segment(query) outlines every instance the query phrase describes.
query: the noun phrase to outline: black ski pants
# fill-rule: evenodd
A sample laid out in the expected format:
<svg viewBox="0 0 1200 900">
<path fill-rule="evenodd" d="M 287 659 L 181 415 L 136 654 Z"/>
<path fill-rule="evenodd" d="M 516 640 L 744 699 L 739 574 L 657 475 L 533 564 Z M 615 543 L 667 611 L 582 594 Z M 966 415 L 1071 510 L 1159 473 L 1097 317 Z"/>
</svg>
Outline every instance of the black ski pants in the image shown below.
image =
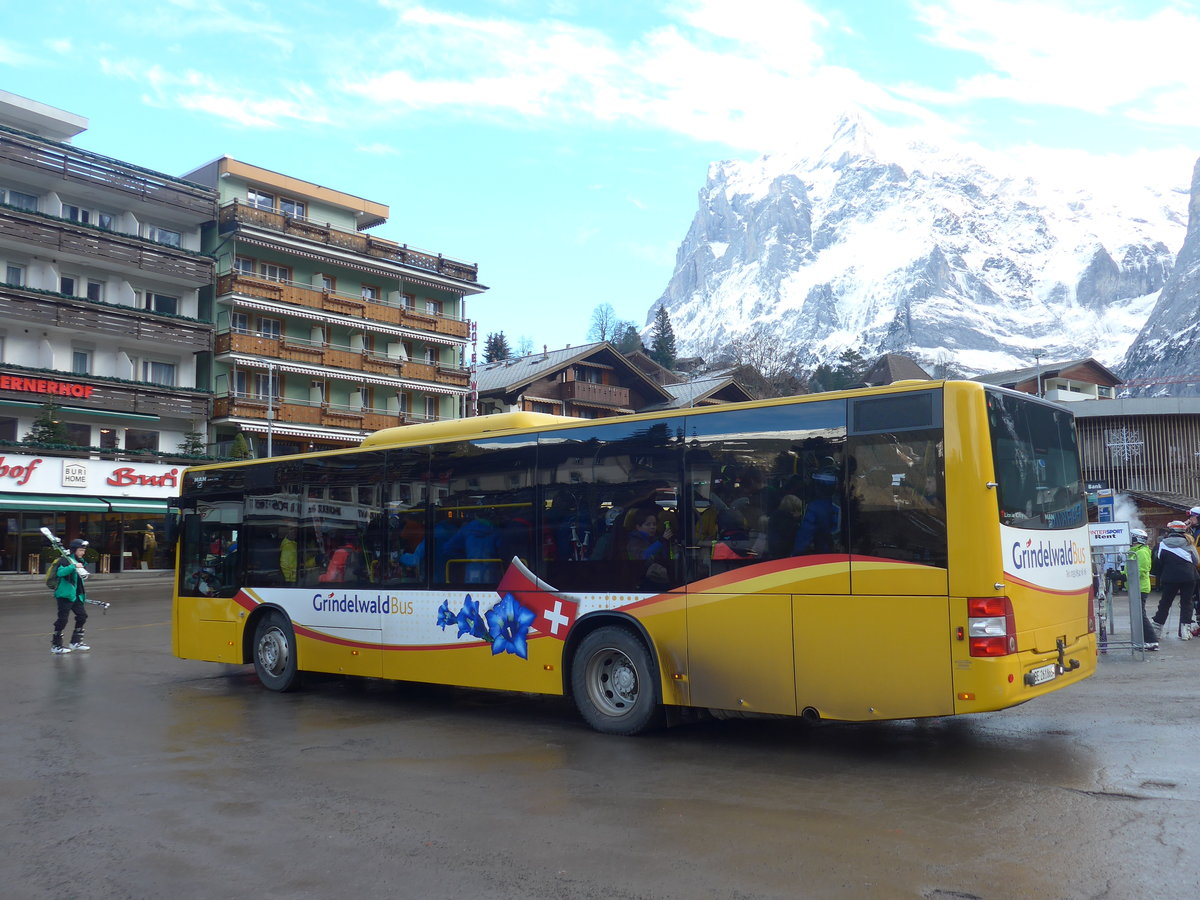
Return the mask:
<svg viewBox="0 0 1200 900">
<path fill-rule="evenodd" d="M 74 613 L 75 625 L 72 640 L 76 640 L 83 634 L 84 626 L 88 617 L 84 601 L 78 600 L 70 600 L 56 597 L 58 614 L 53 626 L 55 635 L 61 634 L 67 623 L 70 615 Z"/>
</svg>

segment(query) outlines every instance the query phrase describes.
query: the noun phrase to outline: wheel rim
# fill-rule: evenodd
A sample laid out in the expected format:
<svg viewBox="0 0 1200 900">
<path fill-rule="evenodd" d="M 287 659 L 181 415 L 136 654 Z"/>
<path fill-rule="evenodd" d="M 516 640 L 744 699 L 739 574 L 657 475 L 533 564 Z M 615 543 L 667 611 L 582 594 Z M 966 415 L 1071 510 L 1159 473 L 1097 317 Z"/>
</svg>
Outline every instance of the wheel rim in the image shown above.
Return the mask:
<svg viewBox="0 0 1200 900">
<path fill-rule="evenodd" d="M 627 716 L 636 704 L 639 694 L 639 680 L 634 661 L 626 654 L 613 646 L 599 649 L 589 660 L 585 675 L 587 692 L 594 707 L 609 716 Z"/>
<path fill-rule="evenodd" d="M 290 656 L 288 640 L 286 636 L 277 626 L 272 626 L 260 637 L 257 647 L 257 657 L 262 669 L 272 676 L 280 676 L 288 667 Z"/>
</svg>

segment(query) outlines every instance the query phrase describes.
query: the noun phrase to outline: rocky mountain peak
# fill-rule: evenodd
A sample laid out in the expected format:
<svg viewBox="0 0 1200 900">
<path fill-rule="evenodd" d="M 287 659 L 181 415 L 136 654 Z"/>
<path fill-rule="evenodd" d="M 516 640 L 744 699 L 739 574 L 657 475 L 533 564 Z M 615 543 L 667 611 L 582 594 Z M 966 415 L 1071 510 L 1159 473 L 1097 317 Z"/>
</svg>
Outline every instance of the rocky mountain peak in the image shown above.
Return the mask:
<svg viewBox="0 0 1200 900">
<path fill-rule="evenodd" d="M 938 148 L 908 143 L 862 113 L 839 117 L 819 152 L 774 154 L 752 161 L 729 161 L 711 166 L 692 224 L 678 250 L 675 273 L 646 318 L 663 302 L 668 308 L 681 354 L 713 357 L 736 338 L 759 338 L 796 348 L 804 366 L 814 367 L 852 348 L 868 358 L 887 352 L 904 353 L 927 365 L 946 362 L 966 375 L 1030 365 L 1035 349 L 1044 359 L 1094 356 L 1107 365 L 1118 366 L 1174 268 L 1173 252 L 1184 238 L 1182 194 L 1140 187 L 1134 204 L 1128 187 L 1110 199 L 1107 183 L 1069 184 L 1034 173 L 999 172 L 983 156 L 963 147 Z"/>
</svg>

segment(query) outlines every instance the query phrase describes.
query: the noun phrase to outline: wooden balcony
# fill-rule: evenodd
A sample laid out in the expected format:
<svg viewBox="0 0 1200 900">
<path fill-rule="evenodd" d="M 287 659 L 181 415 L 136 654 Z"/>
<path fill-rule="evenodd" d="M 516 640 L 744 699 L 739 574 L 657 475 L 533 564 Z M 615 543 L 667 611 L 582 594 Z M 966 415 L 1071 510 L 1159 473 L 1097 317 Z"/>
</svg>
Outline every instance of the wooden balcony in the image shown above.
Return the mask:
<svg viewBox="0 0 1200 900">
<path fill-rule="evenodd" d="M 324 224 L 246 205 L 235 201 L 220 208 L 219 229 L 223 234 L 241 225 L 253 225 L 381 259 L 473 284 L 478 281 L 478 266 L 411 249 L 407 246 L 358 232 L 338 229 L 328 224 Z"/>
<path fill-rule="evenodd" d="M 23 179 L 35 185 L 50 179 L 81 185 L 94 186 L 121 193 L 129 207 L 150 208 L 156 206 L 185 212 L 198 222 L 211 219 L 216 208 L 217 194 L 212 189 L 124 163 L 69 145 L 38 138 L 0 127 L 0 161 L 11 167 L 9 171 L 25 174 Z"/>
<path fill-rule="evenodd" d="M 630 400 L 630 388 L 614 385 L 607 385 L 576 381 L 569 381 L 561 385 L 561 399 L 600 404 L 606 406 L 625 408 L 629 406 Z"/>
<path fill-rule="evenodd" d="M 259 277 L 235 273 L 229 273 L 218 277 L 218 295 L 240 293 L 249 296 L 324 311 L 335 315 L 359 318 L 465 340 L 470 336 L 469 322 L 420 313 L 401 307 L 378 303 L 290 283 L 278 282 Z"/>
<path fill-rule="evenodd" d="M 86 263 L 102 262 L 107 265 L 123 266 L 196 286 L 208 284 L 211 280 L 214 261 L 208 257 L 144 240 L 136 236 L 107 231 L 33 212 L 0 206 L 0 239 L 16 240 L 49 256 L 65 255 Z"/>
<path fill-rule="evenodd" d="M 275 423 L 285 425 L 299 425 L 369 431 L 373 431 L 405 424 L 407 420 L 401 414 L 391 414 L 375 409 L 347 409 L 326 404 L 300 403 L 279 399 L 273 405 Z M 214 420 L 233 418 L 267 420 L 268 405 L 265 399 L 223 394 L 214 399 Z"/>
<path fill-rule="evenodd" d="M 0 320 L 46 327 L 54 326 L 74 331 L 128 338 L 153 344 L 187 348 L 192 351 L 210 350 L 212 343 L 212 325 L 191 319 L 158 315 L 146 310 L 103 303 L 10 285 L 0 284 Z"/>
<path fill-rule="evenodd" d="M 240 353 L 280 361 L 287 361 L 329 369 L 346 370 L 461 387 L 467 386 L 469 374 L 464 370 L 390 358 L 366 351 L 356 351 L 349 348 L 324 345 L 304 344 L 283 338 L 264 337 L 256 334 L 226 333 L 215 336 L 215 351 L 218 356 L 229 353 Z M 353 380 L 350 374 L 330 371 L 329 377 Z"/>
</svg>

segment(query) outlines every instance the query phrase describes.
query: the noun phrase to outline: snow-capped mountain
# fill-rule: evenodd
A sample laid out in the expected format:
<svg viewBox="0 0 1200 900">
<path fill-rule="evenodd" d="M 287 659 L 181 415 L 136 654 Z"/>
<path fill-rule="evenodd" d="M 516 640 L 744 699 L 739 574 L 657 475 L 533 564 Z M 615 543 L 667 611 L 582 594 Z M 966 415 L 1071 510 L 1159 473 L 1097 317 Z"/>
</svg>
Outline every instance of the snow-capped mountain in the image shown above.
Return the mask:
<svg viewBox="0 0 1200 900">
<path fill-rule="evenodd" d="M 1077 171 L 1074 183 L 1014 172 L 1016 161 L 904 141 L 858 114 L 840 119 L 823 153 L 770 155 L 754 161 L 713 163 L 689 232 L 678 250 L 675 272 L 663 296 L 649 309 L 648 323 L 660 303 L 667 306 L 680 354 L 713 357 L 734 338 L 747 335 L 797 348 L 805 367 L 834 359 L 847 348 L 869 359 L 883 352 L 906 353 L 928 367 L 949 362 L 965 375 L 1033 366 L 1035 354 L 1048 361 L 1090 356 L 1116 367 L 1148 317 L 1169 274 L 1185 233 L 1186 191 L 1120 186 L 1115 178 L 1091 179 Z"/>
<path fill-rule="evenodd" d="M 1131 383 L 1131 393 L 1144 395 L 1165 394 L 1194 396 L 1200 393 L 1200 304 L 1200 159 L 1193 170 L 1187 232 L 1173 270 L 1145 324 L 1129 349 L 1121 373 Z"/>
</svg>

